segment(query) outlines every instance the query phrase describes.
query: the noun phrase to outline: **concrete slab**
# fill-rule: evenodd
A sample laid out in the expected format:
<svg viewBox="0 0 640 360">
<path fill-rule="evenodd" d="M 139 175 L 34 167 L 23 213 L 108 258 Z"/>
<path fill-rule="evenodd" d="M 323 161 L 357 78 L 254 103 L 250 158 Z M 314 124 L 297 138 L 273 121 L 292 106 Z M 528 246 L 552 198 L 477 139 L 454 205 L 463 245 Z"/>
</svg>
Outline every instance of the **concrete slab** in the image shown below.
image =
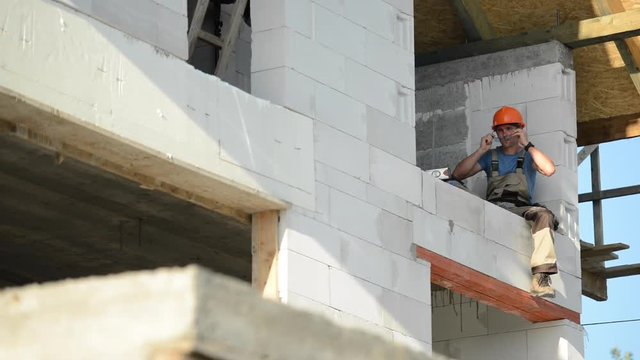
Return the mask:
<svg viewBox="0 0 640 360">
<path fill-rule="evenodd" d="M 425 359 L 424 355 L 394 344 L 377 336 L 357 330 L 338 327 L 324 318 L 261 299 L 254 290 L 231 279 L 196 266 L 183 268 L 171 268 L 53 283 L 10 289 L 0 293 L 0 358 L 77 359 L 113 359 L 184 358 L 194 354 L 206 358 L 249 359 L 271 358 L 288 359 L 312 358 L 317 359 Z"/>
</svg>

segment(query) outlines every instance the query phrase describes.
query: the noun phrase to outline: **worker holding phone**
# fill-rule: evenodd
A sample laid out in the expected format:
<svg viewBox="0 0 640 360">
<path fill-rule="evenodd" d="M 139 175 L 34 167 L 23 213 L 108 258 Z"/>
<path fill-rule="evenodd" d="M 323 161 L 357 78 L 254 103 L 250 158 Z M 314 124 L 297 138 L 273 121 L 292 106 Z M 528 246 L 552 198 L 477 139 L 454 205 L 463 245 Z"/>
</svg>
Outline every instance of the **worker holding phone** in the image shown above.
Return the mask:
<svg viewBox="0 0 640 360">
<path fill-rule="evenodd" d="M 482 137 L 478 149 L 459 163 L 454 169 L 452 177 L 460 181 L 474 175 L 484 169 L 488 179 L 486 199 L 524 218 L 530 224 L 533 241 L 533 251 L 531 259 L 532 284 L 531 293 L 536 296 L 555 297 L 555 291 L 551 286 L 551 280 L 549 276 L 558 272 L 554 241 L 554 230 L 558 225 L 552 212 L 541 205 L 532 203 L 535 187 L 536 173 L 549 177 L 555 173 L 555 166 L 552 160 L 529 141 L 522 116 L 517 109 L 504 106 L 494 114 L 492 128 L 493 132 Z M 490 149 L 496 136 L 502 146 Z"/>
</svg>

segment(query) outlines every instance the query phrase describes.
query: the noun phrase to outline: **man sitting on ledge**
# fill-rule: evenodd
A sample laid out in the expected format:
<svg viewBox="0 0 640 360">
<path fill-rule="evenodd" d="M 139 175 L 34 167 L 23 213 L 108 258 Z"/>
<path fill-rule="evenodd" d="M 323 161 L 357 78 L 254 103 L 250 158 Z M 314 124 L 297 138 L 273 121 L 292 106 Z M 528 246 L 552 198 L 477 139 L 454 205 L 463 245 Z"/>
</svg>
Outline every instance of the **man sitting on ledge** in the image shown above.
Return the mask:
<svg viewBox="0 0 640 360">
<path fill-rule="evenodd" d="M 550 274 L 557 274 L 557 260 L 554 245 L 554 229 L 558 226 L 553 213 L 541 205 L 531 203 L 535 188 L 536 172 L 546 176 L 552 176 L 556 170 L 552 160 L 528 141 L 522 116 L 518 110 L 510 107 L 503 107 L 494 114 L 492 130 L 496 133 L 490 133 L 482 137 L 479 148 L 456 166 L 451 177 L 460 181 L 474 175 L 483 169 L 488 178 L 486 199 L 526 219 L 530 223 L 533 242 L 533 251 L 531 259 L 531 271 L 533 275 L 531 292 L 534 296 L 555 297 L 555 291 L 551 286 Z M 491 149 L 492 141 L 497 136 L 502 146 Z"/>
</svg>

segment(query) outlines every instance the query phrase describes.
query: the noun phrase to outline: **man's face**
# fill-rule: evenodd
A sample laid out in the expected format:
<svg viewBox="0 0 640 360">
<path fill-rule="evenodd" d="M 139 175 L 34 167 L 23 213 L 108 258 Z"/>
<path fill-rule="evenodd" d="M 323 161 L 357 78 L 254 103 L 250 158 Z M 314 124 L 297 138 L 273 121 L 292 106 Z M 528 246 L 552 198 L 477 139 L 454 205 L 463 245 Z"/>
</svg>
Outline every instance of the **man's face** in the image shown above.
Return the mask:
<svg viewBox="0 0 640 360">
<path fill-rule="evenodd" d="M 517 136 L 512 136 L 512 134 L 520 127 L 514 124 L 506 124 L 495 127 L 495 131 L 500 141 L 503 146 L 512 146 L 518 143 L 518 139 Z"/>
</svg>

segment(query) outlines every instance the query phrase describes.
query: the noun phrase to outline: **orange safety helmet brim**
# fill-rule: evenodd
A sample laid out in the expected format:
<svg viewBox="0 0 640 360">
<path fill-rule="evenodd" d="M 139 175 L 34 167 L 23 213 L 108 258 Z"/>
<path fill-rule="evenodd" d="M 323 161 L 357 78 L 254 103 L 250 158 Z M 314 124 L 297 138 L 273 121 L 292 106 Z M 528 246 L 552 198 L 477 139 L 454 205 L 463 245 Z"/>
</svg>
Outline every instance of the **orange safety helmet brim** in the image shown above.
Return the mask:
<svg viewBox="0 0 640 360">
<path fill-rule="evenodd" d="M 510 124 L 514 124 L 524 128 L 525 126 L 521 113 L 517 109 L 510 107 L 505 106 L 501 108 L 494 114 L 492 128 L 495 132 L 496 127 L 502 125 Z"/>
</svg>

